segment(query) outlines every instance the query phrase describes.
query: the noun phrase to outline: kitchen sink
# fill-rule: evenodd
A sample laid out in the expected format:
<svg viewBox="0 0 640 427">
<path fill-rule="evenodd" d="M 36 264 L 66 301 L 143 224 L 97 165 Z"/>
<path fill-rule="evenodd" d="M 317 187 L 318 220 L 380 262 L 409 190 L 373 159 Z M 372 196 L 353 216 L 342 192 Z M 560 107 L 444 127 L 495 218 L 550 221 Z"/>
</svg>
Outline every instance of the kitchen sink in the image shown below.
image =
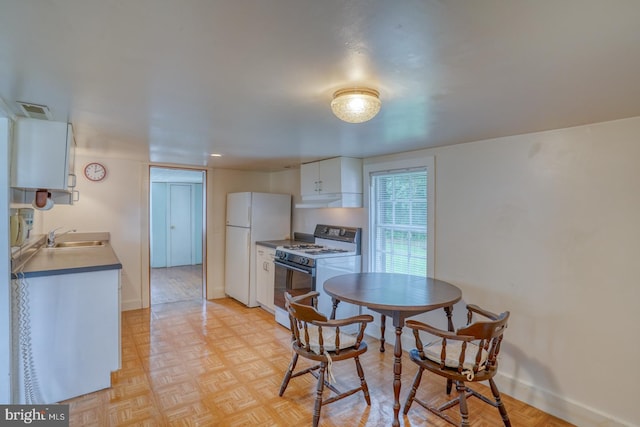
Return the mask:
<svg viewBox="0 0 640 427">
<path fill-rule="evenodd" d="M 102 241 L 69 241 L 67 242 L 60 242 L 55 244 L 54 248 L 74 248 L 95 247 L 104 246 L 105 243 Z"/>
</svg>

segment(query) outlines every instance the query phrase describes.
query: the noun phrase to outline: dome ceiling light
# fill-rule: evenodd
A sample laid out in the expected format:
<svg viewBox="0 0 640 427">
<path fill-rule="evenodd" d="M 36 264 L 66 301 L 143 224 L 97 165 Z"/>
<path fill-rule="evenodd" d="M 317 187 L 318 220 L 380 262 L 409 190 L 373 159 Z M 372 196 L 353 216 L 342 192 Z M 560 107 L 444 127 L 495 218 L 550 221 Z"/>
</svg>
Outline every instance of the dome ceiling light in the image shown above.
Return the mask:
<svg viewBox="0 0 640 427">
<path fill-rule="evenodd" d="M 379 111 L 381 107 L 381 102 L 379 98 L 379 92 L 375 90 L 367 88 L 356 88 L 352 89 L 343 89 L 335 92 L 331 104 L 331 108 L 334 114 L 340 119 L 349 123 L 360 123 L 365 122 L 373 118 Z"/>
</svg>

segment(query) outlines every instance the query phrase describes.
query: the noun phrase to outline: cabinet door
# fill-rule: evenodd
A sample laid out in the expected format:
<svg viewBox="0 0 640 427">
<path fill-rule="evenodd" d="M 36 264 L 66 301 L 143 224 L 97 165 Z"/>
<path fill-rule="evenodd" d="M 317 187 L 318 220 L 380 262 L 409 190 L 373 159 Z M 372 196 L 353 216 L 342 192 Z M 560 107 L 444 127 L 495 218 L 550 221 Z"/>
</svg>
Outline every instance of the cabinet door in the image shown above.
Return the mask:
<svg viewBox="0 0 640 427">
<path fill-rule="evenodd" d="M 319 170 L 319 179 L 320 183 L 319 188 L 319 193 L 322 194 L 341 193 L 341 158 L 332 158 L 334 159 L 329 159 L 318 162 Z"/>
<path fill-rule="evenodd" d="M 275 275 L 275 268 L 274 264 L 275 254 L 275 249 L 268 248 L 265 252 L 265 264 L 267 271 L 265 278 L 267 278 L 266 294 L 266 298 L 265 305 L 269 310 L 271 312 L 275 312 L 274 297 Z"/>
<path fill-rule="evenodd" d="M 267 288 L 268 284 L 268 272 L 265 267 L 266 265 L 266 247 L 258 245 L 256 247 L 256 263 L 255 267 L 256 275 L 256 300 L 261 306 L 265 306 L 268 301 L 268 292 Z"/>
<path fill-rule="evenodd" d="M 274 304 L 273 300 L 274 292 L 274 271 L 273 260 L 275 256 L 275 250 L 263 246 L 257 245 L 256 248 L 256 272 L 257 302 L 268 311 L 274 312 Z"/>
<path fill-rule="evenodd" d="M 70 183 L 69 174 L 71 151 L 71 143 L 73 143 L 73 136 L 68 134 L 72 131 L 71 125 L 63 122 L 56 122 L 34 119 L 21 118 L 16 121 L 13 140 L 11 187 L 31 189 L 44 188 L 51 190 L 58 190 L 67 191 Z"/>
<path fill-rule="evenodd" d="M 301 164 L 300 171 L 301 195 L 313 195 L 317 194 L 319 186 L 319 162 Z"/>
<path fill-rule="evenodd" d="M 41 397 L 45 403 L 57 402 L 103 389 L 111 386 L 111 372 L 120 369 L 120 269 L 27 278 L 23 286 L 28 294 L 30 316 L 31 362 L 37 378 Z M 17 395 L 21 401 L 25 395 L 24 367 L 20 366 L 18 377 L 19 391 Z M 24 361 L 23 354 L 19 354 L 19 359 Z"/>
</svg>

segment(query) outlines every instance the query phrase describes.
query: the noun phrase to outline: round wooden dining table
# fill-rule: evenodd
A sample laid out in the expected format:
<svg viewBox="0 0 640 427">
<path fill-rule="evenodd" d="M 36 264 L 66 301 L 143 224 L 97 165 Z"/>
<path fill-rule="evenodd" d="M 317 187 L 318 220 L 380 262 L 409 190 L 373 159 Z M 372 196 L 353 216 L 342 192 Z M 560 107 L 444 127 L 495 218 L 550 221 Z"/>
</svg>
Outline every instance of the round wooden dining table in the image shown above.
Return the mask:
<svg viewBox="0 0 640 427">
<path fill-rule="evenodd" d="M 324 290 L 333 300 L 332 319 L 339 301 L 346 302 L 366 307 L 371 310 L 393 319 L 393 325 L 395 329 L 394 364 L 394 378 L 393 382 L 394 398 L 394 417 L 391 426 L 399 426 L 400 397 L 402 364 L 402 348 L 401 337 L 405 319 L 412 316 L 444 307 L 448 321 L 448 330 L 454 330 L 451 316 L 453 305 L 461 299 L 461 290 L 452 284 L 436 279 L 404 274 L 388 273 L 364 272 L 336 276 L 325 281 L 323 285 Z"/>
</svg>

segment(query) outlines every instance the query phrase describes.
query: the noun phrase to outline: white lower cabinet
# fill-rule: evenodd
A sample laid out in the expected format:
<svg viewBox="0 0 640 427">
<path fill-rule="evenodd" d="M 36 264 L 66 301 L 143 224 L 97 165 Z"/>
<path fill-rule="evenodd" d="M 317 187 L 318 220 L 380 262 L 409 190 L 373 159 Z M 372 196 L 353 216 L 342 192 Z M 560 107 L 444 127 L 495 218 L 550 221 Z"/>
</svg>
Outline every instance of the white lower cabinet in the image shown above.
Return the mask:
<svg viewBox="0 0 640 427">
<path fill-rule="evenodd" d="M 260 245 L 256 245 L 256 275 L 257 301 L 261 307 L 270 312 L 275 313 L 274 298 L 274 280 L 275 276 L 274 267 L 275 249 Z"/>
<path fill-rule="evenodd" d="M 50 404 L 106 388 L 111 387 L 111 372 L 119 369 L 121 364 L 120 321 L 120 269 L 36 277 L 29 277 L 22 283 L 18 280 L 12 280 L 18 299 L 14 298 L 15 310 L 21 314 L 19 330 L 15 338 L 20 342 L 18 356 L 18 403 L 24 404 L 27 399 L 35 403 Z"/>
</svg>

